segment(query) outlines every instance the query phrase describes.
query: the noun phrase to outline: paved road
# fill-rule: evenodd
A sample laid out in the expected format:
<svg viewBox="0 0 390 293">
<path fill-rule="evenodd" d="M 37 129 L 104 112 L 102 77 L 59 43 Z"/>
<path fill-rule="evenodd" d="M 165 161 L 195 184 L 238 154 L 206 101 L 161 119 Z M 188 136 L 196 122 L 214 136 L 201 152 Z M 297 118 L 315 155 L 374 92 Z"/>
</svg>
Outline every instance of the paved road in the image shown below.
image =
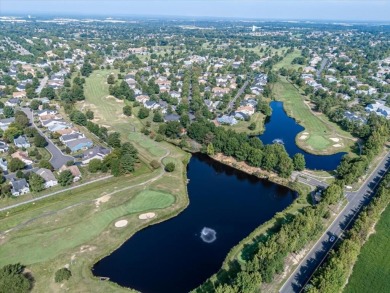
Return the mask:
<svg viewBox="0 0 390 293">
<path fill-rule="evenodd" d="M 227 112 L 231 113 L 232 110 L 234 106 L 237 99 L 243 94 L 245 90 L 248 85 L 249 81 L 246 81 L 243 85 L 238 91 L 235 97 L 230 101 L 226 110 L 227 110 Z"/>
<path fill-rule="evenodd" d="M 41 81 L 39 86 L 36 90 L 35 92 L 39 94 L 41 93 L 42 89 L 46 86 L 48 79 L 48 78 L 46 75 Z"/>
<path fill-rule="evenodd" d="M 34 122 L 33 114 L 30 108 L 22 108 L 22 110 L 28 117 L 31 123 L 38 131 L 41 135 L 45 137 L 46 141 L 48 142 L 48 146 L 46 148 L 50 153 L 53 157 L 49 160 L 52 165 L 56 170 L 58 169 L 69 161 L 74 161 L 74 157 L 63 154 L 61 150 L 48 138 L 46 136 L 37 126 Z"/>
<path fill-rule="evenodd" d="M 347 204 L 334 221 L 316 243 L 294 271 L 282 287 L 279 292 L 282 293 L 301 292 L 306 283 L 309 281 L 312 275 L 339 239 L 344 230 L 349 227 L 352 221 L 360 211 L 361 207 L 368 204 L 383 176 L 387 173 L 390 168 L 390 152 L 389 152 L 357 192 L 346 192 Z M 329 240 L 331 236 L 335 236 L 336 239 L 332 244 Z"/>
<path fill-rule="evenodd" d="M 323 71 L 327 65 L 329 60 L 326 58 L 325 57 L 322 61 L 320 68 L 317 72 L 317 78 L 320 79 L 321 77 L 321 75 Z"/>
</svg>

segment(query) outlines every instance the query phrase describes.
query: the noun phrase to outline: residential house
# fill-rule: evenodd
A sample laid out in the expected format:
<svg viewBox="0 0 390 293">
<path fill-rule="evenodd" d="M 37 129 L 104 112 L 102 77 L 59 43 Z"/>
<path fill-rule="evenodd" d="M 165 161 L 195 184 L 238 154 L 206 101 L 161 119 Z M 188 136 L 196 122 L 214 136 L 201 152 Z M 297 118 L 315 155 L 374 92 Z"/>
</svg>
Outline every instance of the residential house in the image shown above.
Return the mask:
<svg viewBox="0 0 390 293">
<path fill-rule="evenodd" d="M 2 158 L 0 158 L 0 167 L 2 170 L 4 172 L 8 170 L 8 163 L 6 159 Z"/>
<path fill-rule="evenodd" d="M 2 153 L 7 152 L 9 148 L 7 143 L 3 142 L 4 141 L 0 141 L 0 152 Z"/>
<path fill-rule="evenodd" d="M 44 185 L 45 189 L 58 185 L 58 182 L 52 171 L 48 169 L 43 168 L 37 169 L 39 170 L 34 171 L 35 173 L 43 178 L 45 182 Z"/>
<path fill-rule="evenodd" d="M 14 107 L 18 106 L 20 104 L 21 100 L 18 98 L 13 98 L 9 99 L 7 102 L 6 100 L 5 106 Z"/>
<path fill-rule="evenodd" d="M 78 167 L 76 165 L 68 166 L 64 165 L 59 169 L 59 173 L 64 172 L 62 171 L 68 170 L 72 173 L 73 177 L 73 182 L 76 182 L 80 180 L 82 176 L 80 171 Z"/>
<path fill-rule="evenodd" d="M 91 140 L 84 137 L 85 138 L 80 138 L 73 140 L 65 142 L 65 144 L 71 151 L 72 152 L 76 152 L 80 150 L 83 150 L 91 148 L 93 146 L 93 142 Z"/>
<path fill-rule="evenodd" d="M 137 101 L 142 104 L 143 104 L 150 100 L 149 96 L 143 95 L 138 95 L 140 96 L 136 96 L 135 99 Z"/>
<path fill-rule="evenodd" d="M 180 121 L 180 115 L 174 114 L 168 114 L 164 116 L 164 120 L 165 122 L 176 121 Z"/>
<path fill-rule="evenodd" d="M 8 129 L 9 125 L 15 121 L 15 118 L 13 117 L 10 118 L 0 119 L 0 128 L 4 131 L 6 131 Z"/>
<path fill-rule="evenodd" d="M 82 160 L 82 164 L 84 165 L 88 164 L 91 160 L 96 159 L 103 160 L 104 157 L 110 153 L 110 150 L 103 147 L 97 146 L 83 153 Z"/>
<path fill-rule="evenodd" d="M 378 102 L 378 100 L 375 104 L 371 104 L 369 105 L 365 108 L 367 112 L 372 112 L 380 116 L 382 116 L 388 119 L 390 119 L 390 107 L 385 106 L 384 102 Z"/>
<path fill-rule="evenodd" d="M 255 112 L 255 108 L 251 105 L 247 105 L 245 106 L 241 106 L 237 108 L 236 112 L 240 112 L 245 114 L 249 116 L 253 115 Z"/>
<path fill-rule="evenodd" d="M 26 91 L 20 90 L 22 91 L 13 92 L 13 98 L 18 99 L 26 98 Z"/>
<path fill-rule="evenodd" d="M 14 196 L 19 196 L 30 192 L 29 185 L 26 180 L 27 179 L 21 178 L 23 179 L 17 179 L 13 178 L 10 180 L 11 190 L 11 194 Z"/>
<path fill-rule="evenodd" d="M 28 157 L 28 153 L 27 152 L 19 151 L 14 152 L 16 153 L 11 154 L 12 159 L 13 158 L 16 158 L 20 160 L 24 163 L 26 164 L 24 165 L 30 165 L 34 162 Z"/>
<path fill-rule="evenodd" d="M 60 137 L 60 141 L 64 143 L 65 145 L 68 142 L 83 138 L 85 138 L 85 135 L 81 133 L 77 132 L 69 134 L 65 134 Z"/>
<path fill-rule="evenodd" d="M 29 142 L 26 137 L 22 135 L 23 136 L 18 136 L 18 137 L 14 139 L 14 143 L 16 147 L 21 148 L 29 148 L 31 146 Z"/>
<path fill-rule="evenodd" d="M 235 118 L 231 116 L 224 115 L 222 116 L 218 118 L 217 117 L 217 122 L 221 124 L 232 125 L 234 125 L 238 123 L 238 122 Z"/>
</svg>

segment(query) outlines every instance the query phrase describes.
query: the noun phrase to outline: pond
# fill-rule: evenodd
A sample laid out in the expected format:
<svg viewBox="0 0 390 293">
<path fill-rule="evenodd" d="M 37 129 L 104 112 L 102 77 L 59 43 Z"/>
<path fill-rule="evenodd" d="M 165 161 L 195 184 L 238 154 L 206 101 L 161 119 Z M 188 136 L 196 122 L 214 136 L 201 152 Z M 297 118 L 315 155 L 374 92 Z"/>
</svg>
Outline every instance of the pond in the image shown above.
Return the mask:
<svg viewBox="0 0 390 293">
<path fill-rule="evenodd" d="M 258 136 L 264 144 L 270 144 L 278 141 L 283 143 L 286 150 L 292 158 L 296 153 L 300 153 L 305 156 L 306 164 L 306 168 L 314 170 L 321 170 L 330 171 L 335 170 L 341 161 L 342 157 L 347 153 L 343 152 L 337 153 L 333 155 L 315 155 L 305 152 L 296 145 L 295 139 L 298 133 L 302 132 L 305 129 L 292 118 L 288 116 L 284 110 L 282 102 L 272 101 L 270 105 L 272 109 L 272 115 L 266 120 L 264 133 Z"/>
<path fill-rule="evenodd" d="M 94 266 L 93 273 L 98 276 L 109 277 L 111 281 L 115 282 L 122 286 L 130 287 L 145 293 L 164 293 L 187 292 L 203 283 L 208 278 L 219 270 L 230 249 L 237 244 L 257 227 L 272 218 L 276 213 L 281 211 L 291 204 L 296 194 L 288 189 L 246 174 L 212 160 L 206 156 L 197 153 L 191 159 L 188 166 L 188 190 L 190 205 L 178 216 L 157 225 L 151 226 L 138 232 L 110 255 L 104 258 Z"/>
</svg>

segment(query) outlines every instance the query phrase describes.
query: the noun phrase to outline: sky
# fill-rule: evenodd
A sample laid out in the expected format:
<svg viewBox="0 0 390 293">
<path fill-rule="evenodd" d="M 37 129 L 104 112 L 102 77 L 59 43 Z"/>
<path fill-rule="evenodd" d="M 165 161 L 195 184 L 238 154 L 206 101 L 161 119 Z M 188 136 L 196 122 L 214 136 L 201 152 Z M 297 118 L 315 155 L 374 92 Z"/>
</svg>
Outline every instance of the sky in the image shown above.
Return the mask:
<svg viewBox="0 0 390 293">
<path fill-rule="evenodd" d="M 21 14 L 38 15 L 42 14 L 67 15 L 104 16 L 108 17 L 123 16 L 151 16 L 222 17 L 248 18 L 255 19 L 275 19 L 296 20 L 300 19 L 321 20 L 332 20 L 381 21 L 390 22 L 390 0 L 310 0 L 224 0 L 180 0 L 64 0 L 0 0 L 0 15 Z"/>
</svg>

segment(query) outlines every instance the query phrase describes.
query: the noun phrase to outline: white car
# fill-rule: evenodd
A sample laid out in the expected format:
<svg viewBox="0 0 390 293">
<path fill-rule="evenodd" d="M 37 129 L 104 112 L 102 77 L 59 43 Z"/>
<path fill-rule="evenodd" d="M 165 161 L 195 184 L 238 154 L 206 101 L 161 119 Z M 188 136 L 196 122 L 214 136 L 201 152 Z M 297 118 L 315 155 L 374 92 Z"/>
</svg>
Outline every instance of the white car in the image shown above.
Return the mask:
<svg viewBox="0 0 390 293">
<path fill-rule="evenodd" d="M 330 236 L 332 237 L 328 240 L 332 243 L 335 241 L 336 237 L 334 236 Z"/>
</svg>

